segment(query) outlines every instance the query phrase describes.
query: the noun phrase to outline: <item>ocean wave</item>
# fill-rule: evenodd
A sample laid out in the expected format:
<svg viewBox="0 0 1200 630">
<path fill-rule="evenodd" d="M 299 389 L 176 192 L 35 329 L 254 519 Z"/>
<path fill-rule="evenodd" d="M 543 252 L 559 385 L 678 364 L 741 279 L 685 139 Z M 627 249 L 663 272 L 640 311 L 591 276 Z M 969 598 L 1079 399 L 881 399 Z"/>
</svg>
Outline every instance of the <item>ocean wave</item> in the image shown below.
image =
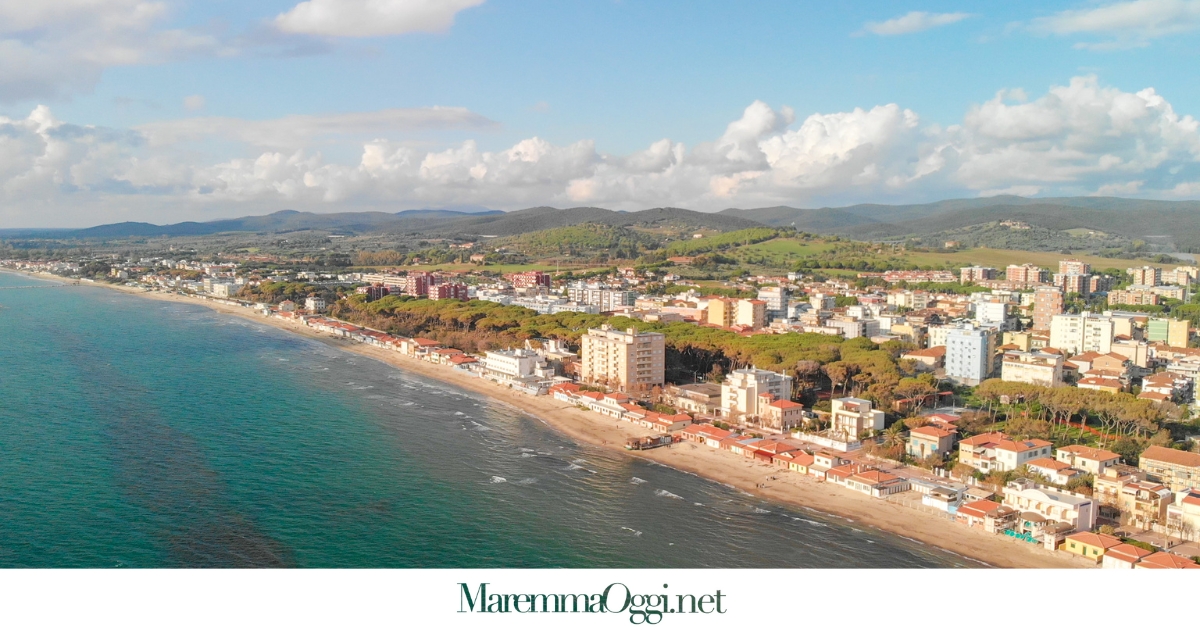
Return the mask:
<svg viewBox="0 0 1200 630">
<path fill-rule="evenodd" d="M 522 453 L 521 456 L 523 458 L 530 458 L 535 457 L 538 455 L 531 453 Z"/>
<path fill-rule="evenodd" d="M 758 507 L 754 508 L 754 512 L 758 514 L 769 514 L 772 512 L 769 510 L 762 509 Z"/>
<path fill-rule="evenodd" d="M 465 414 L 464 413 L 460 411 L 453 412 L 455 416 L 465 416 Z"/>
<path fill-rule="evenodd" d="M 646 480 L 636 477 L 632 477 L 630 483 L 635 485 L 640 484 L 646 483 Z"/>
<path fill-rule="evenodd" d="M 530 477 L 532 478 L 525 478 L 513 483 L 519 485 L 530 485 L 536 483 L 538 479 Z"/>
<path fill-rule="evenodd" d="M 655 495 L 657 496 L 676 499 L 682 499 L 682 497 L 666 490 L 659 489 L 655 491 Z"/>
<path fill-rule="evenodd" d="M 490 481 L 492 482 L 490 483 L 503 483 L 507 481 L 505 478 L 498 476 L 492 476 Z"/>
<path fill-rule="evenodd" d="M 634 536 L 641 536 L 643 532 L 640 531 L 629 527 L 622 526 L 621 529 L 627 531 L 631 532 Z"/>
<path fill-rule="evenodd" d="M 524 453 L 536 452 L 535 451 L 535 449 L 521 447 L 519 450 Z"/>
</svg>

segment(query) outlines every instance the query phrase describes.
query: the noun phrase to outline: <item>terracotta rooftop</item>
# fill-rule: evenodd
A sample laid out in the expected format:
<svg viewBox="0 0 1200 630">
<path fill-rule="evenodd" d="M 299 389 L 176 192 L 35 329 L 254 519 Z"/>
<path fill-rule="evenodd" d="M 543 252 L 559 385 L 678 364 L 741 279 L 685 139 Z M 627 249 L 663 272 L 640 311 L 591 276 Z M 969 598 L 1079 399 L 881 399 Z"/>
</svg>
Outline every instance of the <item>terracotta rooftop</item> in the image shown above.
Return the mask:
<svg viewBox="0 0 1200 630">
<path fill-rule="evenodd" d="M 1200 467 L 1200 454 L 1182 451 L 1159 446 L 1149 446 L 1141 455 L 1141 459 L 1147 459 L 1164 462 L 1180 466 L 1195 467 Z"/>
</svg>

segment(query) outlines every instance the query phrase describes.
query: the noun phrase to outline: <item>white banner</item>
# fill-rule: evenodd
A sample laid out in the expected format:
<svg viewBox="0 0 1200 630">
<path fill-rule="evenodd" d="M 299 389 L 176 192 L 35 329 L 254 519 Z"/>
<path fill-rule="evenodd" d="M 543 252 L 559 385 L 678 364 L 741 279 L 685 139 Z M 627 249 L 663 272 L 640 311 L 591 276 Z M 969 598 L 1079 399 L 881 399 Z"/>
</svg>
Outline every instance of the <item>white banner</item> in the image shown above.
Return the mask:
<svg viewBox="0 0 1200 630">
<path fill-rule="evenodd" d="M 985 615 L 971 627 L 997 627 L 1027 620 L 1074 618 L 1106 625 L 1147 623 L 1146 601 L 1156 601 L 1150 623 L 1154 627 L 1192 627 L 1197 619 L 1191 605 L 1200 583 L 1200 572 L 1164 570 L 793 570 L 673 570 L 639 569 L 573 570 L 437 570 L 24 570 L 0 572 L 6 620 L 13 627 L 230 628 L 625 628 L 637 625 L 670 628 L 727 628 L 749 623 L 793 626 L 906 627 L 906 620 L 923 625 L 953 622 L 957 617 Z M 1114 590 L 1136 596 L 1104 599 L 1099 593 Z M 996 608 L 988 602 L 1008 602 Z"/>
</svg>

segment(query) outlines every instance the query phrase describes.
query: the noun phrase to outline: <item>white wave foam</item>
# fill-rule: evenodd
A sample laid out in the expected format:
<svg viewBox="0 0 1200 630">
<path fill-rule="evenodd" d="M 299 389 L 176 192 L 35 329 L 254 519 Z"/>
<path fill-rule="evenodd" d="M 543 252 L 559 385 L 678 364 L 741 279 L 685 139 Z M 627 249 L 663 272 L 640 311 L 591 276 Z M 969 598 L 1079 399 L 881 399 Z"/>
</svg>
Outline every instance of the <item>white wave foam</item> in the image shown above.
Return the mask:
<svg viewBox="0 0 1200 630">
<path fill-rule="evenodd" d="M 621 529 L 624 530 L 631 532 L 635 536 L 641 536 L 643 532 L 628 527 L 622 526 Z"/>
<path fill-rule="evenodd" d="M 754 512 L 758 514 L 767 514 L 772 513 L 770 512 L 772 511 L 759 508 L 754 508 Z"/>
<path fill-rule="evenodd" d="M 514 483 L 520 485 L 528 485 L 533 484 L 537 482 L 537 478 L 524 478 Z"/>
<path fill-rule="evenodd" d="M 459 416 L 464 416 L 465 414 L 463 412 L 459 411 L 455 412 L 454 411 L 454 415 Z"/>
<path fill-rule="evenodd" d="M 637 485 L 638 484 L 642 484 L 647 482 L 643 479 L 636 477 L 632 477 L 630 483 Z"/>
<path fill-rule="evenodd" d="M 536 455 L 532 453 L 522 453 L 521 456 L 523 458 L 529 458 L 536 457 Z"/>
<path fill-rule="evenodd" d="M 491 479 L 491 483 L 503 483 L 507 481 L 505 478 L 498 476 L 492 476 Z"/>
<path fill-rule="evenodd" d="M 576 464 L 572 463 L 568 465 L 567 470 L 578 470 L 582 469 L 582 467 Z"/>
<path fill-rule="evenodd" d="M 659 489 L 655 491 L 655 495 L 657 496 L 676 499 L 682 499 L 682 497 L 665 490 Z"/>
</svg>

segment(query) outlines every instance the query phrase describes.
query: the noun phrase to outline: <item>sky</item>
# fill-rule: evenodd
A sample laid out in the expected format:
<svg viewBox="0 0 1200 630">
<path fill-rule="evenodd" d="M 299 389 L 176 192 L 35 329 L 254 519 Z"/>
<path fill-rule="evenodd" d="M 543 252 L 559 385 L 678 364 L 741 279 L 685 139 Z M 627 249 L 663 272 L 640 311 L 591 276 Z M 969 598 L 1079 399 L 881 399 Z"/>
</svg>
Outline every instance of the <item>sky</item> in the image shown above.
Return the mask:
<svg viewBox="0 0 1200 630">
<path fill-rule="evenodd" d="M 0 228 L 85 226 L 122 221 L 168 223 L 260 214 L 287 208 L 317 212 L 593 206 L 629 210 L 673 205 L 703 211 L 781 205 L 816 207 L 871 203 L 913 203 L 1001 194 L 1033 196 L 1100 195 L 1163 199 L 1200 199 L 1200 83 L 1200 0 L 945 2 L 728 2 L 653 0 L 205 0 L 0 0 Z"/>
</svg>

